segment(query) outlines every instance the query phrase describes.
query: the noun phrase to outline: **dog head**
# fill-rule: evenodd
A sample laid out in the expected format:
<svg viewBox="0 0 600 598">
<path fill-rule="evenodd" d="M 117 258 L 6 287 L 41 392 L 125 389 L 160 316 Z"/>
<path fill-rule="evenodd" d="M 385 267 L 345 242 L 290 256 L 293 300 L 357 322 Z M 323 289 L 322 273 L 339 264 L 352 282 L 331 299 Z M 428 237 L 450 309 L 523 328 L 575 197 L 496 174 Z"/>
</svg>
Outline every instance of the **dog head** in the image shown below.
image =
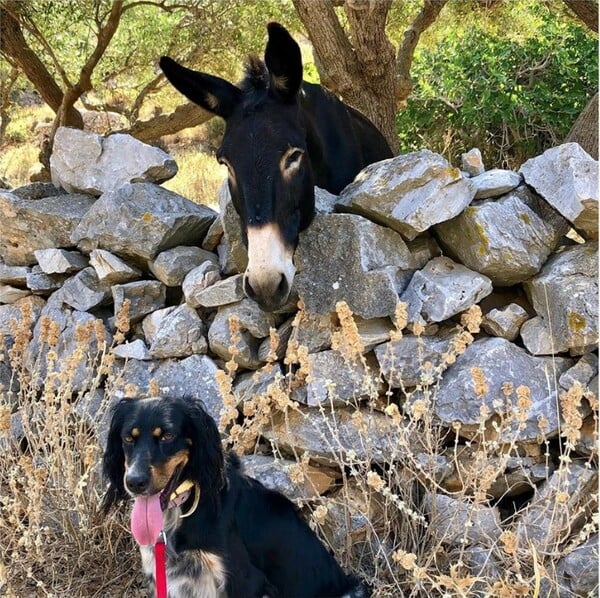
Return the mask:
<svg viewBox="0 0 600 598">
<path fill-rule="evenodd" d="M 109 483 L 102 507 L 106 513 L 115 503 L 128 497 L 148 496 L 160 493 L 166 502 L 179 481 L 189 480 L 200 485 L 203 501 L 215 502 L 224 482 L 224 463 L 220 437 L 215 423 L 197 400 L 187 398 L 151 397 L 136 399 L 123 399 L 117 403 L 113 411 L 105 454 L 103 460 L 103 472 Z"/>
</svg>

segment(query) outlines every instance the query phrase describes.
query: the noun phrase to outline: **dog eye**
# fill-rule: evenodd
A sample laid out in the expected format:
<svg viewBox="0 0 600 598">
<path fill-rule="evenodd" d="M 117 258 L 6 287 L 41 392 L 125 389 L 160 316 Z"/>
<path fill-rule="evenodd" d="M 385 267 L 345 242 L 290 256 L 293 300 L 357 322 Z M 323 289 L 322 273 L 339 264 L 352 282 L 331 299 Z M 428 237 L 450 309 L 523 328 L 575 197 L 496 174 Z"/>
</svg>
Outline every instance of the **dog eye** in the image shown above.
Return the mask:
<svg viewBox="0 0 600 598">
<path fill-rule="evenodd" d="M 175 437 L 175 435 L 171 433 L 164 433 L 160 438 L 161 442 L 167 442 L 172 441 Z"/>
<path fill-rule="evenodd" d="M 131 444 L 134 443 L 134 439 L 133 436 L 129 435 L 127 435 L 123 437 L 123 442 L 127 444 Z"/>
</svg>

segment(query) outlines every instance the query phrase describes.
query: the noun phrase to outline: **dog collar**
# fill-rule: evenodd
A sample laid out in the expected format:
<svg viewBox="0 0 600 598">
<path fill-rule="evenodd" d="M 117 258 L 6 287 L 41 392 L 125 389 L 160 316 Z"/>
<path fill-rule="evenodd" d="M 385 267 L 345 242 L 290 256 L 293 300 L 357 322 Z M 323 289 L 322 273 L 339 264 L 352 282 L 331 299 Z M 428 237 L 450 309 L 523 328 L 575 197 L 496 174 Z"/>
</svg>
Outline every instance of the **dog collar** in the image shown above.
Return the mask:
<svg viewBox="0 0 600 598">
<path fill-rule="evenodd" d="M 170 509 L 180 507 L 189 499 L 190 495 L 194 492 L 194 501 L 192 507 L 187 513 L 180 515 L 181 519 L 190 516 L 196 509 L 198 505 L 200 497 L 200 488 L 198 483 L 190 480 L 185 480 L 171 493 L 168 508 Z"/>
</svg>

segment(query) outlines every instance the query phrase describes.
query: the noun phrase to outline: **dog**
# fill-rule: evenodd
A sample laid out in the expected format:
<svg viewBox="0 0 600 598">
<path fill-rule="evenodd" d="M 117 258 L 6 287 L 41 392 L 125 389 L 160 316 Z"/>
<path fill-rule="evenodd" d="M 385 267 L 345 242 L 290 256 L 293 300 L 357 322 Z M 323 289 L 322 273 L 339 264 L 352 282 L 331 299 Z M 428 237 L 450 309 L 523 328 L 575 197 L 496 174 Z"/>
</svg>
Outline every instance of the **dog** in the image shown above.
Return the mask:
<svg viewBox="0 0 600 598">
<path fill-rule="evenodd" d="M 153 397 L 121 400 L 114 406 L 102 467 L 109 484 L 101 506 L 106 515 L 118 501 L 134 498 L 131 521 L 133 534 L 140 545 L 143 571 L 153 592 L 155 588 L 154 543 L 160 532 L 166 537 L 166 573 L 169 598 L 289 598 L 330 597 L 365 598 L 370 595 L 368 588 L 355 577 L 346 574 L 298 513 L 292 502 L 278 492 L 268 489 L 258 481 L 244 474 L 238 457 L 232 453 L 224 453 L 217 425 L 197 400 L 179 397 Z"/>
</svg>

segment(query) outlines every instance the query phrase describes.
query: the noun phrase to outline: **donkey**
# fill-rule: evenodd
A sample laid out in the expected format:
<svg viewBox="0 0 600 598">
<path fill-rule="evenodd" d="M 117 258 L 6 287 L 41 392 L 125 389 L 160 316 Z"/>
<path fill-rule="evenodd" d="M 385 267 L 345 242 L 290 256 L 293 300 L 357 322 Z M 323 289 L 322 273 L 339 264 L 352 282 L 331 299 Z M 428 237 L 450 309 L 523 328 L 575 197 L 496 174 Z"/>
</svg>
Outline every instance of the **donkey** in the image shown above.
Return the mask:
<svg viewBox="0 0 600 598">
<path fill-rule="evenodd" d="M 211 113 L 224 118 L 226 125 L 221 145 L 216 154 L 217 160 L 228 168 L 228 182 L 233 204 L 241 219 L 243 241 L 248 249 L 248 262 L 243 284 L 245 293 L 266 311 L 278 310 L 288 300 L 295 272 L 293 258 L 300 232 L 308 227 L 314 216 L 314 185 L 337 195 L 365 165 L 393 156 L 386 139 L 367 118 L 342 102 L 321 86 L 303 82 L 300 47 L 282 25 L 272 22 L 267 25 L 268 35 L 264 63 L 257 57 L 249 57 L 243 81 L 236 86 L 221 78 L 185 68 L 169 57 L 160 58 L 160 68 L 173 86 L 190 100 Z"/>
</svg>

